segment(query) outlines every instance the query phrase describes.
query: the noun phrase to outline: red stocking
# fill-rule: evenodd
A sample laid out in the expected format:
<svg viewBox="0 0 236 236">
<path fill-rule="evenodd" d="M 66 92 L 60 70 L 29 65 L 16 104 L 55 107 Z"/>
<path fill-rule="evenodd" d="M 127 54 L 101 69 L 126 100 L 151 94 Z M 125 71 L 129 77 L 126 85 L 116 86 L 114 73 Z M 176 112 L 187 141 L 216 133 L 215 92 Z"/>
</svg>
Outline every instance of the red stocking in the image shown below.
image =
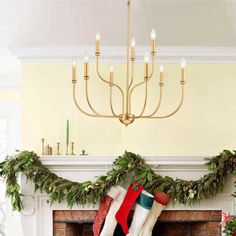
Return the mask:
<svg viewBox="0 0 236 236">
<path fill-rule="evenodd" d="M 109 210 L 111 203 L 113 199 L 113 198 L 107 195 L 102 200 L 100 204 L 100 207 L 94 221 L 93 228 L 93 230 L 94 236 L 99 236 L 100 234 L 102 225 Z"/>
<path fill-rule="evenodd" d="M 127 220 L 129 213 L 131 209 L 135 203 L 137 199 L 141 193 L 143 189 L 143 186 L 139 185 L 137 182 L 134 182 L 134 183 L 130 185 L 128 189 L 124 200 L 121 206 L 117 212 L 115 218 L 116 216 L 116 219 L 120 224 L 122 228 L 124 233 L 126 234 L 129 232 L 128 227 Z"/>
</svg>

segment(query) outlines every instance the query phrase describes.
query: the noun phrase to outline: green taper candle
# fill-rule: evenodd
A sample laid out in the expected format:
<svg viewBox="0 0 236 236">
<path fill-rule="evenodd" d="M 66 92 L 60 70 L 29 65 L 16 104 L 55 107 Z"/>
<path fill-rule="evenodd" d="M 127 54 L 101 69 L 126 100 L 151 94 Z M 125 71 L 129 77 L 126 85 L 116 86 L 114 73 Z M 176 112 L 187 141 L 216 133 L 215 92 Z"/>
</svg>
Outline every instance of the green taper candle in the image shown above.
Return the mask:
<svg viewBox="0 0 236 236">
<path fill-rule="evenodd" d="M 66 133 L 66 143 L 69 144 L 69 120 L 67 120 Z"/>
</svg>

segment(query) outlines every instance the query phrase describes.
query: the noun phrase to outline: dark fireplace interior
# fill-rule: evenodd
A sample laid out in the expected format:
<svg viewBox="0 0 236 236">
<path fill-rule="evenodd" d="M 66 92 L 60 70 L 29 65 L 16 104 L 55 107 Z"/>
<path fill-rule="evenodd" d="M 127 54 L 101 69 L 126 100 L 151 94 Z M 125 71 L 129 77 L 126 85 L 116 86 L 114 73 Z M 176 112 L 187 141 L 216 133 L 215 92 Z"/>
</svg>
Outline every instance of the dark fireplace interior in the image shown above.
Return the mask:
<svg viewBox="0 0 236 236">
<path fill-rule="evenodd" d="M 161 215 L 158 219 L 154 228 L 152 236 L 218 236 L 222 235 L 221 230 L 220 222 L 221 222 L 222 211 L 218 210 L 194 211 L 175 211 L 172 210 L 168 211 L 163 211 Z M 64 211 L 53 211 L 53 220 L 54 224 L 53 231 L 53 236 L 93 236 L 92 230 L 92 226 L 96 211 L 71 211 L 68 210 Z M 118 223 L 114 236 L 123 236 L 121 228 Z M 131 222 L 133 213 L 131 212 L 129 219 L 130 224 Z"/>
</svg>

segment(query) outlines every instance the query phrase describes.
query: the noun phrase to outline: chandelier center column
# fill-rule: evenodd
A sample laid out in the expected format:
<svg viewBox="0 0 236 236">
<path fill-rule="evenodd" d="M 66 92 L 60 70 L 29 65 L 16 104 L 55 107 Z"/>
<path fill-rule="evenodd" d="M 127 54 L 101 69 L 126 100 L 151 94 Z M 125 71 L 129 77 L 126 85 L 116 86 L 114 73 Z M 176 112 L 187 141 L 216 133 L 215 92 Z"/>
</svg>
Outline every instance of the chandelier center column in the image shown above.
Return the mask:
<svg viewBox="0 0 236 236">
<path fill-rule="evenodd" d="M 128 5 L 127 22 L 127 64 L 126 81 L 126 116 L 128 116 L 129 108 L 129 61 L 130 57 L 129 55 L 130 51 L 129 53 L 130 45 L 129 47 L 130 39 L 130 25 L 131 23 L 130 14 L 131 0 L 128 0 L 127 5 Z"/>
</svg>

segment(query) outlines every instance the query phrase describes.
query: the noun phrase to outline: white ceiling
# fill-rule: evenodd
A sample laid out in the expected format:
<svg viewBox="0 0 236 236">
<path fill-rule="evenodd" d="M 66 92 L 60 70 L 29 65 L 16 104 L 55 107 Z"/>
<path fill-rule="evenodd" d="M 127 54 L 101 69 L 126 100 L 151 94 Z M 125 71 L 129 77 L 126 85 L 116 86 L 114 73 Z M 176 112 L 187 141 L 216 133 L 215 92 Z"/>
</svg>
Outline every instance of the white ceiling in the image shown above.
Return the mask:
<svg viewBox="0 0 236 236">
<path fill-rule="evenodd" d="M 10 45 L 19 46 L 81 46 L 94 44 L 94 36 L 98 28 L 101 32 L 102 36 L 102 44 L 111 46 L 116 45 L 124 45 L 126 38 L 126 0 L 6 0 L 0 0 L 0 46 L 6 46 Z M 236 0 L 132 0 L 132 29 L 138 45 L 145 45 L 149 44 L 149 32 L 152 28 L 156 28 L 158 36 L 158 46 L 185 46 L 236 47 Z"/>
</svg>

